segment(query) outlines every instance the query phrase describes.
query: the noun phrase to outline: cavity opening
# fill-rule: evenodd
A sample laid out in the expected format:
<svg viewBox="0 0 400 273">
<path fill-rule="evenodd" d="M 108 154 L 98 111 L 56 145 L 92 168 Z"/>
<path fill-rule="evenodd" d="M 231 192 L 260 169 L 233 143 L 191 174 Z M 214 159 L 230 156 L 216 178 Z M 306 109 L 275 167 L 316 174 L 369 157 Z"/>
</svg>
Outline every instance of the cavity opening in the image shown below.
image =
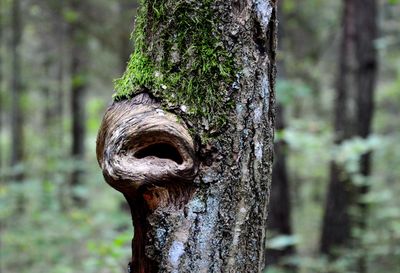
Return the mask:
<svg viewBox="0 0 400 273">
<path fill-rule="evenodd" d="M 182 157 L 176 148 L 169 144 L 165 143 L 155 143 L 157 144 L 152 144 L 142 149 L 135 153 L 135 157 L 141 159 L 147 157 L 153 156 L 158 158 L 169 159 L 177 163 L 177 164 L 181 164 L 183 163 L 183 159 Z"/>
</svg>

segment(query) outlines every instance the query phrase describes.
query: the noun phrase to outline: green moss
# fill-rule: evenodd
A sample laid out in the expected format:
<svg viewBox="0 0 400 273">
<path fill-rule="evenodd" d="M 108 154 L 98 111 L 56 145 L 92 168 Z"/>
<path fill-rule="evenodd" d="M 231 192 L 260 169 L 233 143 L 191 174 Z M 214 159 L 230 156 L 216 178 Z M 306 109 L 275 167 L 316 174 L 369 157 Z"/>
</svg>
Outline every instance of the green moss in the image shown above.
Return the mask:
<svg viewBox="0 0 400 273">
<path fill-rule="evenodd" d="M 174 1 L 158 0 L 143 0 L 136 22 L 136 27 L 132 36 L 135 43 L 135 49 L 128 64 L 126 71 L 122 77 L 115 81 L 116 94 L 113 99 L 118 100 L 132 97 L 137 93 L 145 90 L 162 99 L 167 107 L 183 109 L 189 116 L 208 123 L 211 127 L 219 127 L 226 121 L 226 113 L 230 108 L 226 93 L 235 78 L 233 57 L 226 51 L 221 41 L 216 24 L 217 19 L 211 6 L 212 0 L 197 1 L 179 0 Z"/>
</svg>

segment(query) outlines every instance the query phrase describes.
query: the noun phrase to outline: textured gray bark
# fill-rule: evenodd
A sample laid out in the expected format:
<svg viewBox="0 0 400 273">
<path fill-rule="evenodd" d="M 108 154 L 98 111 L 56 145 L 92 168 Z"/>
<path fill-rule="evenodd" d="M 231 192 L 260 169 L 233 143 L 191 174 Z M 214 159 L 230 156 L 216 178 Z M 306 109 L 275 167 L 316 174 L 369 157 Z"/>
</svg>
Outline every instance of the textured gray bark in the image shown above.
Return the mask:
<svg viewBox="0 0 400 273">
<path fill-rule="evenodd" d="M 226 90 L 226 95 L 235 106 L 226 108 L 228 113 L 228 122 L 218 135 L 202 142 L 194 136 L 195 159 L 198 170 L 194 178 L 186 174 L 181 177 L 186 181 L 167 180 L 165 176 L 170 175 L 175 178 L 175 173 L 162 172 L 162 181 L 153 182 L 153 169 L 147 178 L 140 176 L 140 183 L 131 179 L 138 175 L 130 170 L 142 170 L 136 166 L 129 167 L 129 163 L 135 164 L 138 160 L 139 148 L 133 144 L 138 140 L 136 135 L 129 139 L 130 129 L 129 123 L 136 124 L 146 118 L 136 105 L 143 99 L 139 96 L 130 101 L 133 111 L 138 111 L 142 115 L 140 119 L 135 117 L 124 102 L 117 102 L 108 110 L 98 137 L 97 155 L 106 180 L 114 187 L 123 192 L 131 206 L 135 229 L 135 235 L 132 272 L 261 272 L 264 266 L 265 232 L 271 177 L 273 152 L 275 58 L 276 38 L 276 5 L 274 1 L 262 0 L 213 1 L 212 7 L 218 19 L 216 25 L 222 35 L 222 43 L 226 50 L 232 54 L 237 70 L 237 79 L 230 90 Z M 147 32 L 147 37 L 156 55 L 163 51 L 163 46 L 156 34 L 162 32 L 161 25 L 155 28 L 158 33 Z M 163 112 L 145 98 L 150 117 L 156 116 L 152 110 Z M 183 114 L 174 126 L 182 122 L 193 130 L 192 121 Z M 154 189 L 150 196 L 143 194 L 140 187 L 144 185 L 151 185 Z M 168 197 L 154 207 L 149 205 L 155 199 L 160 200 L 165 192 Z M 189 0 L 182 1 L 189 6 L 199 5 Z M 147 160 L 166 160 L 148 156 Z M 182 160 L 186 162 L 185 155 L 191 153 L 183 153 Z M 179 144 L 172 142 L 172 147 Z M 118 123 L 121 118 L 126 121 Z M 141 202 L 141 198 L 148 202 Z"/>
</svg>

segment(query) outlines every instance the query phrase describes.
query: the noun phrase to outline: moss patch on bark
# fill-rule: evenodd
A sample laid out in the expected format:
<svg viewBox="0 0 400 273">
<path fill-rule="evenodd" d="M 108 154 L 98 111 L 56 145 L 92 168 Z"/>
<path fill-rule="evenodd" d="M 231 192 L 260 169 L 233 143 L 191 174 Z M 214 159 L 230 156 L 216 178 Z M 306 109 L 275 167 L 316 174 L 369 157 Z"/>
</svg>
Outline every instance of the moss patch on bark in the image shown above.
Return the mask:
<svg viewBox="0 0 400 273">
<path fill-rule="evenodd" d="M 229 96 L 235 77 L 235 68 L 233 58 L 221 42 L 221 35 L 218 29 L 218 17 L 212 5 L 214 1 L 208 0 L 199 1 L 187 0 L 142 0 L 135 27 L 132 37 L 135 43 L 135 48 L 124 75 L 115 81 L 115 101 L 129 98 L 140 92 L 146 91 L 161 99 L 166 107 L 179 109 L 190 117 L 194 117 L 206 127 L 219 127 L 225 123 L 227 112 L 232 104 Z"/>
</svg>

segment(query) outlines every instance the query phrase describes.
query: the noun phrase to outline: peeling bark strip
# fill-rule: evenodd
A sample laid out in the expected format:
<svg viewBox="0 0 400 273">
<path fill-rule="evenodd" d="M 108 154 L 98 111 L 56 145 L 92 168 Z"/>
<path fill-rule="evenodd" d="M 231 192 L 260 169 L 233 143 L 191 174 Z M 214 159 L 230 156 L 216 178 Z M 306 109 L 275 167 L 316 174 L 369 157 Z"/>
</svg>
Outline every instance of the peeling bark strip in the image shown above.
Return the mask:
<svg viewBox="0 0 400 273">
<path fill-rule="evenodd" d="M 131 272 L 261 272 L 264 264 L 265 227 L 271 177 L 274 117 L 273 109 L 274 96 L 276 32 L 276 1 L 260 0 L 197 1 L 187 0 L 144 0 L 142 4 L 145 12 L 135 33 L 141 44 L 135 50 L 122 81 L 130 84 L 131 93 L 127 88 L 116 96 L 117 101 L 107 110 L 97 139 L 97 156 L 105 178 L 110 185 L 123 193 L 131 208 L 135 232 Z M 201 78 L 210 56 L 219 56 L 219 52 L 225 57 L 220 60 L 223 70 L 214 70 L 212 63 L 209 83 L 210 89 L 200 87 L 192 88 L 184 81 L 171 81 L 172 76 L 181 71 Z M 199 43 L 194 41 L 201 29 L 214 37 L 205 43 L 207 57 L 195 48 Z M 217 75 L 224 71 L 224 67 L 230 67 L 231 60 L 234 78 Z M 158 79 L 150 79 L 161 75 L 172 86 L 165 85 Z M 172 24 L 180 25 L 178 29 L 166 28 L 165 20 Z M 214 110 L 224 122 L 214 122 Z M 205 21 L 209 23 L 194 28 L 193 24 Z M 180 19 L 188 17 L 192 20 L 186 24 Z M 185 39 L 171 43 L 183 35 Z M 197 81 L 197 85 L 208 85 L 202 81 Z M 206 19 L 195 16 L 206 15 Z"/>
</svg>

